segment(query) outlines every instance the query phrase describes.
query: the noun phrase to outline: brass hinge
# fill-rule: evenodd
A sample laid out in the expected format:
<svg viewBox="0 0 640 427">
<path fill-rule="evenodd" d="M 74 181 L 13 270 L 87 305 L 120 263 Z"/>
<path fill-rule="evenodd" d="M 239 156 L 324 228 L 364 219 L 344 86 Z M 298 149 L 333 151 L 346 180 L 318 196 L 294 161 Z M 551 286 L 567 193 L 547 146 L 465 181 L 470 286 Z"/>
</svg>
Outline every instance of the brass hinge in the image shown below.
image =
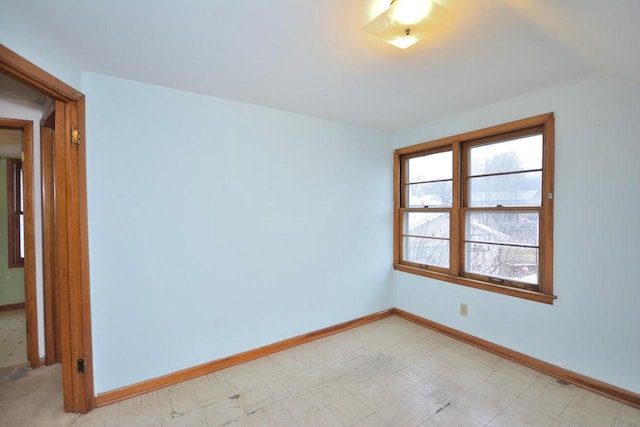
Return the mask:
<svg viewBox="0 0 640 427">
<path fill-rule="evenodd" d="M 77 129 L 73 129 L 71 132 L 71 141 L 73 144 L 80 145 L 80 131 Z"/>
<path fill-rule="evenodd" d="M 86 371 L 86 363 L 85 359 L 80 358 L 82 359 L 77 359 L 77 372 L 80 373 L 85 373 Z"/>
</svg>

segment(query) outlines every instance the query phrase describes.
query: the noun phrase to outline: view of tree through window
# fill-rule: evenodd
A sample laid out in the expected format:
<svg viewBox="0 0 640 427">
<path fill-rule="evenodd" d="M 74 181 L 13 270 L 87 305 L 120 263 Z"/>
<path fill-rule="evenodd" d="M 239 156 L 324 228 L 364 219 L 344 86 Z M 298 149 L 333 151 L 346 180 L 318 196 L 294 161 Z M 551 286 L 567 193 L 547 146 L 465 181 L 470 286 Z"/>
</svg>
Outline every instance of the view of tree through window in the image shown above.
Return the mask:
<svg viewBox="0 0 640 427">
<path fill-rule="evenodd" d="M 473 285 L 478 281 L 550 294 L 552 280 L 551 257 L 553 115 L 544 115 L 520 121 L 522 128 L 510 124 L 396 150 L 396 167 L 400 184 L 397 193 L 395 268 L 426 275 L 445 274 L 460 279 L 454 281 Z"/>
<path fill-rule="evenodd" d="M 543 139 L 541 134 L 505 141 L 471 146 L 468 151 L 468 206 L 490 208 L 492 210 L 477 210 L 467 211 L 465 215 L 465 272 L 483 274 L 496 278 L 509 279 L 537 285 L 539 230 L 538 212 L 534 210 L 513 210 L 512 207 L 541 207 L 542 191 L 542 153 Z"/>
</svg>

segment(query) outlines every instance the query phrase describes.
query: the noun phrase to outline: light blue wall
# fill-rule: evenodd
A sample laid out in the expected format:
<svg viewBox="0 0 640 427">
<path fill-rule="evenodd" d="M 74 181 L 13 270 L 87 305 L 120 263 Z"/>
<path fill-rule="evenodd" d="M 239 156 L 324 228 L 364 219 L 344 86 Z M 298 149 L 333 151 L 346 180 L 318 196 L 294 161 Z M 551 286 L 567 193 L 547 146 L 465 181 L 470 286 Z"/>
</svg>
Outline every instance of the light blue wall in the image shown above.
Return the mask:
<svg viewBox="0 0 640 427">
<path fill-rule="evenodd" d="M 87 169 L 95 388 L 99 393 L 224 357 L 391 307 L 392 219 L 391 135 L 328 121 L 84 72 L 81 90 L 87 95 Z"/>
<path fill-rule="evenodd" d="M 394 145 L 400 147 L 490 126 L 543 113 L 554 112 L 556 120 L 554 270 L 554 290 L 559 299 L 552 306 L 464 287 L 400 272 L 393 273 L 395 306 L 451 327 L 568 369 L 640 394 L 640 333 L 638 329 L 640 322 L 640 282 L 637 271 L 640 236 L 640 168 L 637 163 L 640 158 L 640 86 L 602 76 L 591 77 L 539 91 L 396 134 Z M 469 304 L 469 315 L 466 319 L 458 314 L 460 302 Z"/>
</svg>

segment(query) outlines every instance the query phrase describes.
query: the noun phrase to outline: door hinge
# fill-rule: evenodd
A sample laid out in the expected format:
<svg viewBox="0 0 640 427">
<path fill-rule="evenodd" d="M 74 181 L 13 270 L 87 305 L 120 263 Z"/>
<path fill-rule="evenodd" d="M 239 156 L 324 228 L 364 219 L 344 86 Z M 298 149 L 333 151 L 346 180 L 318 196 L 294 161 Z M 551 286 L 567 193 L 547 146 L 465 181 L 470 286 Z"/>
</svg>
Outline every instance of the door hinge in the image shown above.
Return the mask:
<svg viewBox="0 0 640 427">
<path fill-rule="evenodd" d="M 71 141 L 73 144 L 80 145 L 80 131 L 77 129 L 73 129 L 71 132 Z"/>
<path fill-rule="evenodd" d="M 77 359 L 77 372 L 80 373 L 85 373 L 86 371 L 86 363 L 85 359 L 80 358 L 82 359 Z"/>
</svg>

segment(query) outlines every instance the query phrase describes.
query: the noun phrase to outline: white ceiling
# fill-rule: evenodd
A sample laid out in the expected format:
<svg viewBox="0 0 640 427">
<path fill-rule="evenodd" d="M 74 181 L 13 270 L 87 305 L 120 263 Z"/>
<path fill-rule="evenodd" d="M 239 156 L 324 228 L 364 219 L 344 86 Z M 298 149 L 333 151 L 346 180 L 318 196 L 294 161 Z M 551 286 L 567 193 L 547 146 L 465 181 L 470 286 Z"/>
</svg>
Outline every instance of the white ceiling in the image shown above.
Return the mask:
<svg viewBox="0 0 640 427">
<path fill-rule="evenodd" d="M 640 83 L 640 0 L 438 0 L 455 12 L 455 18 L 429 38 L 406 50 L 399 50 L 360 30 L 383 0 L 112 0 L 108 1 L 58 0 L 43 2 L 39 0 L 0 0 L 3 15 L 21 27 L 70 53 L 83 70 L 136 80 L 386 130 L 397 130 L 595 72 L 609 73 Z"/>
</svg>

